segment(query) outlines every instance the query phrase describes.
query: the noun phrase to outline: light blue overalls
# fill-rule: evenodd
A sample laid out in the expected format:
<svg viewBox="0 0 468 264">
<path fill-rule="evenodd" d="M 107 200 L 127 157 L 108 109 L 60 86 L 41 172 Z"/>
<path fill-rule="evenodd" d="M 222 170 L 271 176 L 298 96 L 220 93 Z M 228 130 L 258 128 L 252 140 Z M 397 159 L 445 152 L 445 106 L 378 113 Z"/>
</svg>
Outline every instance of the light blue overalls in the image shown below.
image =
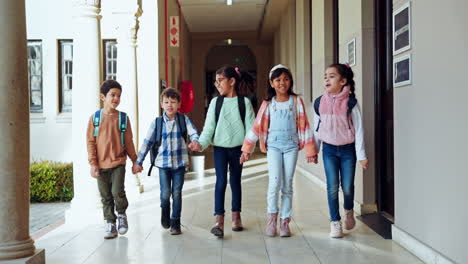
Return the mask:
<svg viewBox="0 0 468 264">
<path fill-rule="evenodd" d="M 281 213 L 280 218 L 285 219 L 291 217 L 292 201 L 293 190 L 292 187 L 294 174 L 297 161 L 299 147 L 296 118 L 297 116 L 293 96 L 290 96 L 288 101 L 284 102 L 277 102 L 274 97 L 271 101 L 269 106 L 270 116 L 270 122 L 267 141 L 267 153 L 269 176 L 268 194 L 267 198 L 268 202 L 268 213 L 278 213 L 278 194 L 281 186 Z"/>
</svg>

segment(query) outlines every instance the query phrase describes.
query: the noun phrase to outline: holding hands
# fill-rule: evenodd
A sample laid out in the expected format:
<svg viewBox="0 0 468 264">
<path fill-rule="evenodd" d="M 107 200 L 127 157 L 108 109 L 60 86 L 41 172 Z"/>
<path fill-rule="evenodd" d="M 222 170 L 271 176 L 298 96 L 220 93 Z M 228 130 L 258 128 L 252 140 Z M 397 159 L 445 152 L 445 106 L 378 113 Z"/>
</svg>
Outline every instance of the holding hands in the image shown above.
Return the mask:
<svg viewBox="0 0 468 264">
<path fill-rule="evenodd" d="M 311 162 L 315 164 L 319 163 L 318 162 L 318 156 L 317 154 L 313 156 L 306 157 L 307 163 L 311 163 Z"/>
<path fill-rule="evenodd" d="M 201 144 L 197 141 L 195 141 L 191 142 L 188 146 L 188 148 L 192 151 L 201 151 L 202 149 L 202 148 Z"/>
<path fill-rule="evenodd" d="M 240 164 L 242 164 L 250 159 L 250 153 L 246 152 L 242 152 L 240 159 Z"/>
<path fill-rule="evenodd" d="M 140 173 L 143 169 L 143 167 L 142 166 L 137 164 L 138 163 L 134 163 L 132 167 L 132 173 L 135 174 Z"/>
</svg>

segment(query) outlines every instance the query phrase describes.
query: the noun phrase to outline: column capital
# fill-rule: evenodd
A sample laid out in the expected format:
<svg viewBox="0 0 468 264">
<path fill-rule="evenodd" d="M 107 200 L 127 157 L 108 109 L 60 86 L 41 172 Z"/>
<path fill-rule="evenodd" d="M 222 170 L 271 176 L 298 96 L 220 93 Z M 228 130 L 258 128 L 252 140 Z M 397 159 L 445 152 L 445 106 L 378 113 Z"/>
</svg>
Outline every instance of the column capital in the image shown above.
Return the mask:
<svg viewBox="0 0 468 264">
<path fill-rule="evenodd" d="M 101 0 L 72 0 L 74 5 L 76 6 L 91 7 L 100 8 L 101 4 Z"/>
<path fill-rule="evenodd" d="M 116 21 L 120 21 L 116 24 L 116 29 L 118 33 L 118 38 L 117 42 L 120 44 L 126 43 L 132 46 L 136 46 L 137 38 L 137 34 L 139 27 L 139 18 L 143 12 L 139 5 L 121 5 L 123 4 L 115 6 L 117 7 L 112 11 L 112 15 L 117 17 Z"/>
<path fill-rule="evenodd" d="M 71 0 L 73 1 L 73 5 L 75 8 L 74 16 L 77 17 L 88 17 L 100 19 L 102 15 L 99 15 L 101 8 L 100 10 L 101 4 L 101 0 Z"/>
</svg>

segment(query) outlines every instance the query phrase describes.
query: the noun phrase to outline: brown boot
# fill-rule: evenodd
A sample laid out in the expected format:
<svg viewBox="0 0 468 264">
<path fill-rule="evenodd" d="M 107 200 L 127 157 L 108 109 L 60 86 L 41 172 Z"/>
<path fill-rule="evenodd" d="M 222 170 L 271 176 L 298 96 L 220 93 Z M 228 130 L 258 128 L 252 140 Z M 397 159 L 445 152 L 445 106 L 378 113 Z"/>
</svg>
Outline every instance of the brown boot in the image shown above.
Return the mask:
<svg viewBox="0 0 468 264">
<path fill-rule="evenodd" d="M 222 238 L 224 235 L 224 215 L 216 215 L 216 222 L 212 229 L 211 228 L 211 233 L 216 236 Z"/>
<path fill-rule="evenodd" d="M 243 231 L 243 228 L 241 220 L 240 212 L 232 212 L 232 231 L 239 232 L 239 231 Z"/>
<path fill-rule="evenodd" d="M 280 219 L 280 236 L 283 237 L 290 237 L 291 235 L 291 234 L 289 226 L 290 218 L 286 218 L 284 219 Z"/>
<path fill-rule="evenodd" d="M 272 237 L 276 236 L 277 232 L 277 219 L 278 213 L 269 213 L 268 215 L 268 219 L 266 227 L 266 235 Z"/>
</svg>

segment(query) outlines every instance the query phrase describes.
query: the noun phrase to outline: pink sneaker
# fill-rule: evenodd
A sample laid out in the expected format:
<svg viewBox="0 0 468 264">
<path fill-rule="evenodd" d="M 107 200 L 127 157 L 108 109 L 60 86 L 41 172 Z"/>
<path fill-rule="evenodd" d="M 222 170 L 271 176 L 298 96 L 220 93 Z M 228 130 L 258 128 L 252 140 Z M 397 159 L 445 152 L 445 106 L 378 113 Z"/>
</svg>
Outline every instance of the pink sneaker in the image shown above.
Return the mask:
<svg viewBox="0 0 468 264">
<path fill-rule="evenodd" d="M 290 218 L 286 218 L 284 219 L 280 219 L 280 237 L 290 237 L 291 235 L 291 233 L 289 227 Z"/>
<path fill-rule="evenodd" d="M 332 221 L 330 224 L 331 229 L 330 236 L 332 238 L 342 238 L 343 236 L 342 226 L 341 221 Z"/>
<path fill-rule="evenodd" d="M 346 230 L 350 230 L 354 228 L 356 223 L 354 216 L 354 212 L 352 208 L 351 210 L 345 210 L 345 214 L 344 227 Z"/>
<path fill-rule="evenodd" d="M 272 213 L 274 214 L 269 213 L 268 216 L 268 221 L 266 227 L 266 235 L 272 237 L 276 236 L 277 217 L 279 215 L 276 213 Z"/>
</svg>

